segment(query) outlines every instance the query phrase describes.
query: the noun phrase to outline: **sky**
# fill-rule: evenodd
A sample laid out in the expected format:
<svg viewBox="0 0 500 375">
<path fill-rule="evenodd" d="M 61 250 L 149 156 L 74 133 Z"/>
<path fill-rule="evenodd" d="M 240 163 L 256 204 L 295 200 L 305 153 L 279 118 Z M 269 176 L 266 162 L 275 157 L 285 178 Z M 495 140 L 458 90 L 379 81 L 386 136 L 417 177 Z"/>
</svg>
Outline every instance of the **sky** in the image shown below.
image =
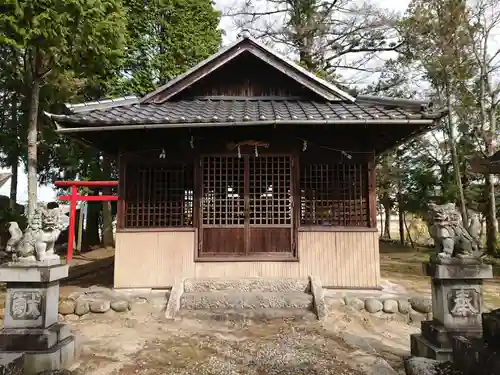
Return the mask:
<svg viewBox="0 0 500 375">
<path fill-rule="evenodd" d="M 25 204 L 28 196 L 27 189 L 27 176 L 25 172 L 25 168 L 22 164 L 19 168 L 19 172 L 17 194 L 18 203 Z M 404 12 L 411 0 L 372 0 L 372 2 L 384 8 L 399 12 Z M 230 43 L 236 39 L 237 33 L 230 19 L 226 17 L 222 17 L 220 28 L 225 30 L 224 44 Z M 38 200 L 42 202 L 47 202 L 54 201 L 56 197 L 56 193 L 52 185 L 38 185 Z M 235 4 L 234 0 L 216 0 L 216 7 L 222 11 Z M 10 180 L 0 188 L 0 195 L 4 195 L 9 196 L 10 190 Z M 0 168 L 0 172 L 9 172 L 10 169 Z M 237 0 L 236 1 L 241 2 L 241 0 Z"/>
</svg>

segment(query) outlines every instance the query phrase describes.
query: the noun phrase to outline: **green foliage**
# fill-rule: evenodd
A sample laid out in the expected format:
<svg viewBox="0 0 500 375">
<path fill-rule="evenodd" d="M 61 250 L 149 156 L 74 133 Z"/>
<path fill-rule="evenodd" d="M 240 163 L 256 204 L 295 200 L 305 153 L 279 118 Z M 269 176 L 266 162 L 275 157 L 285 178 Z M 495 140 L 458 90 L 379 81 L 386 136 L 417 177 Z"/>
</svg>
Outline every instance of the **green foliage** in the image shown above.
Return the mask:
<svg viewBox="0 0 500 375">
<path fill-rule="evenodd" d="M 458 88 L 463 81 L 473 77 L 477 68 L 473 63 L 472 52 L 472 42 L 470 32 L 469 15 L 465 0 L 414 0 L 410 3 L 405 17 L 400 24 L 401 31 L 405 38 L 405 55 L 409 60 L 418 62 L 424 67 L 427 78 L 436 87 Z"/>
<path fill-rule="evenodd" d="M 6 0 L 0 6 L 0 125 L 0 165 L 8 167 L 17 166 L 20 160 L 27 162 L 26 143 L 29 126 L 30 94 L 37 80 L 41 85 L 39 99 L 37 170 L 39 183 L 49 183 L 58 179 L 81 179 L 104 180 L 118 178 L 114 160 L 104 168 L 101 153 L 56 134 L 52 124 L 41 112 L 62 113 L 65 109 L 62 103 L 95 100 L 105 97 L 148 92 L 190 68 L 216 51 L 221 42 L 221 33 L 217 28 L 221 17 L 208 0 L 34 0 Z"/>
<path fill-rule="evenodd" d="M 7 156 L 0 162 L 7 167 L 17 166 L 20 160 L 27 162 L 26 141 L 29 133 L 39 147 L 35 154 L 39 161 L 36 165 L 41 173 L 52 167 L 50 160 L 58 146 L 58 139 L 52 126 L 44 126 L 43 118 L 39 127 L 41 111 L 54 109 L 56 103 L 62 103 L 78 96 L 80 91 L 95 77 L 112 74 L 121 63 L 125 38 L 126 22 L 122 5 L 120 0 L 67 0 L 63 1 L 41 0 L 6 0 L 0 7 L 0 44 L 7 53 L 2 56 L 2 71 L 0 71 L 0 92 L 4 97 L 3 117 L 0 125 L 4 135 L 1 150 Z M 35 110 L 35 116 L 31 119 L 28 114 Z M 32 180 L 37 177 L 32 173 L 27 177 Z"/>
<path fill-rule="evenodd" d="M 433 201 L 438 203 L 453 202 L 458 204 L 463 201 L 466 207 L 481 214 L 482 218 L 491 221 L 490 199 L 497 201 L 500 194 L 490 195 L 483 176 L 470 172 L 467 160 L 490 150 L 493 138 L 491 128 L 495 129 L 494 118 L 488 112 L 492 108 L 491 93 L 500 92 L 498 83 L 487 79 L 481 70 L 488 75 L 496 74 L 492 62 L 497 55 L 480 54 L 486 47 L 484 33 L 488 25 L 500 24 L 500 19 L 488 11 L 499 6 L 499 2 L 479 2 L 475 5 L 464 0 L 413 0 L 398 27 L 405 40 L 399 57 L 387 63 L 379 81 L 368 88 L 371 93 L 375 92 L 390 96 L 415 95 L 412 91 L 416 82 L 429 84 L 429 89 L 419 94 L 450 110 L 450 115 L 441 122 L 440 127 L 399 148 L 399 154 L 386 155 L 379 163 L 379 200 L 391 201 L 393 205 L 403 204 L 403 210 L 425 217 L 428 202 Z M 481 68 L 481 56 L 486 56 L 489 69 Z M 492 253 L 495 244 L 489 241 L 488 250 Z M 461 183 L 463 190 L 462 200 L 459 187 Z M 495 232 L 489 229 L 489 238 Z M 397 167 L 403 165 L 403 170 Z"/>
<path fill-rule="evenodd" d="M 116 63 L 121 56 L 125 38 L 125 20 L 120 0 L 67 0 L 63 1 L 53 0 L 6 0 L 1 7 L 0 18 L 0 44 L 12 47 L 27 58 L 25 71 L 31 74 L 43 76 L 53 71 L 56 75 L 67 70 L 71 70 L 88 75 L 104 72 Z"/>
<path fill-rule="evenodd" d="M 145 2 L 141 0 L 125 0 L 125 8 L 127 13 L 129 38 L 127 42 L 127 53 L 123 68 L 126 78 L 119 87 L 110 88 L 115 94 L 136 93 L 144 94 L 151 91 L 182 73 L 216 52 L 221 43 L 221 32 L 217 29 L 220 19 L 220 14 L 213 6 L 210 0 L 154 0 Z"/>
<path fill-rule="evenodd" d="M 135 92 L 144 93 L 152 90 L 201 61 L 216 51 L 221 42 L 221 33 L 217 28 L 221 16 L 207 0 L 184 1 L 180 0 L 155 0 L 146 2 L 134 0 L 118 0 L 19 1 L 10 0 L 0 7 L 0 39 L 6 44 L 1 46 L 6 52 L 0 56 L 0 92 L 6 92 L 4 109 L 10 107 L 12 92 L 18 93 L 18 118 L 14 119 L 4 110 L 0 124 L 2 132 L 1 150 L 6 155 L 12 155 L 14 150 L 26 160 L 25 146 L 28 105 L 26 97 L 31 87 L 31 68 L 24 63 L 24 58 L 30 56 L 31 50 L 37 53 L 39 64 L 35 72 L 44 78 L 40 96 L 40 109 L 59 114 L 64 110 L 63 103 L 95 100 L 110 96 L 120 96 Z M 53 124 L 42 115 L 39 119 L 38 171 L 40 182 L 47 183 L 59 178 L 63 170 L 66 178 L 78 178 L 105 179 L 99 167 L 99 153 L 55 134 Z M 0 162 L 8 167 L 8 160 L 0 158 Z M 17 128 L 11 128 L 11 123 L 19 124 Z"/>
</svg>

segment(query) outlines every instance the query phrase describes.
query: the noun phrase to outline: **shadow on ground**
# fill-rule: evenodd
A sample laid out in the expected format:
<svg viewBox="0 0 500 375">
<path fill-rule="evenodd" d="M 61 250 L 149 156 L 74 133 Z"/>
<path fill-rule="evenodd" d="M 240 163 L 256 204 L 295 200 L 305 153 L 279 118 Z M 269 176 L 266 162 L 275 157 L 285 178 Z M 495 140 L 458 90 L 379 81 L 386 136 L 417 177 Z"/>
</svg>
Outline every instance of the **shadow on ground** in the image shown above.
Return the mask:
<svg viewBox="0 0 500 375">
<path fill-rule="evenodd" d="M 70 286 L 83 288 L 87 288 L 94 285 L 112 288 L 113 286 L 114 264 L 114 256 L 103 259 L 94 260 L 88 263 L 74 266 L 70 268 L 68 278 L 61 282 L 61 286 Z M 79 255 L 80 258 L 85 256 Z"/>
<path fill-rule="evenodd" d="M 124 319 L 122 314 L 119 319 L 77 322 L 77 327 L 88 337 L 78 368 L 74 369 L 73 375 L 130 375 L 134 374 L 151 375 L 189 375 L 193 374 L 206 375 L 374 375 L 395 375 L 381 355 L 371 346 L 364 348 L 358 344 L 366 340 L 362 337 L 353 335 L 348 339 L 323 327 L 321 323 L 308 323 L 271 321 L 266 324 L 237 324 L 217 322 L 183 321 L 166 323 L 155 319 L 132 318 Z M 401 353 L 390 353 L 393 358 Z M 402 358 L 398 364 L 402 366 Z"/>
</svg>

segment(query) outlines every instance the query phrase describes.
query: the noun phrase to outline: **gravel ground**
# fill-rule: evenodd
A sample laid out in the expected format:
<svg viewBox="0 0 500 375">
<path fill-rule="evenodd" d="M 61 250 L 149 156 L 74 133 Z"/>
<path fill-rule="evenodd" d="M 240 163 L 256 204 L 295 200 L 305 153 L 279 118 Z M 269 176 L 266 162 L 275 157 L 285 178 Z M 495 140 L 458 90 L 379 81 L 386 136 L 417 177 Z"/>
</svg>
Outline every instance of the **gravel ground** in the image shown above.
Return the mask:
<svg viewBox="0 0 500 375">
<path fill-rule="evenodd" d="M 319 323 L 305 323 L 276 321 L 266 324 L 239 324 L 185 320 L 177 322 L 163 322 L 151 315 L 131 312 L 127 314 L 108 314 L 96 315 L 71 323 L 84 337 L 81 359 L 71 369 L 73 375 L 128 375 L 135 374 L 154 375 L 158 374 L 185 375 L 199 374 L 204 375 L 338 375 L 395 374 L 377 354 L 364 352 Z"/>
</svg>

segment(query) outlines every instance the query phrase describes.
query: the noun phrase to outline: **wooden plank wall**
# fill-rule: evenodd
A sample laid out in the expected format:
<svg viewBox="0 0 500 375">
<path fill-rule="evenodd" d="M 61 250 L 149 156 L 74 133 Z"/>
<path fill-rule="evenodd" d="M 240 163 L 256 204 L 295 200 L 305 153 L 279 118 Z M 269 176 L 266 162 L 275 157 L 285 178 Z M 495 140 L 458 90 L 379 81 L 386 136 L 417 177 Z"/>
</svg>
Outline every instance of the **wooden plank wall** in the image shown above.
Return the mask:
<svg viewBox="0 0 500 375">
<path fill-rule="evenodd" d="M 176 281 L 185 278 L 204 278 L 213 277 L 234 278 L 253 277 L 276 278 L 306 278 L 311 275 L 321 278 L 323 286 L 345 288 L 372 288 L 380 286 L 380 271 L 378 237 L 378 232 L 374 231 L 358 232 L 300 232 L 298 244 L 299 262 L 194 262 L 194 250 L 196 242 L 196 231 L 174 232 L 150 232 L 117 232 L 116 237 L 116 250 L 114 283 L 116 288 L 163 288 L 172 286 Z"/>
</svg>

